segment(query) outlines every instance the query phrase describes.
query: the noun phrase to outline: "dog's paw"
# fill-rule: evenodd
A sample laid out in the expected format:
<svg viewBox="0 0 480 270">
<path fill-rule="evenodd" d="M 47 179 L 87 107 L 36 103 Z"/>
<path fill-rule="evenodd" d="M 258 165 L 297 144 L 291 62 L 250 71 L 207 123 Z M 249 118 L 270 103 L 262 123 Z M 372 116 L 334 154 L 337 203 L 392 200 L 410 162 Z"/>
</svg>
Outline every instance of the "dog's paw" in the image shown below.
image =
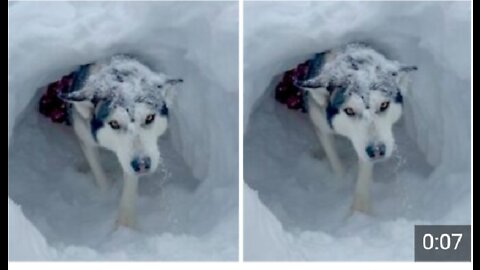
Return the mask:
<svg viewBox="0 0 480 270">
<path fill-rule="evenodd" d="M 361 212 L 366 214 L 370 214 L 371 212 L 370 204 L 368 198 L 367 198 L 364 196 L 355 196 L 351 206 L 352 212 Z"/>
<path fill-rule="evenodd" d="M 136 227 L 135 217 L 133 215 L 129 214 L 120 214 L 117 219 L 115 224 L 117 229 L 118 228 L 122 226 L 125 227 L 127 227 L 133 229 Z"/>
<path fill-rule="evenodd" d="M 96 185 L 98 189 L 101 194 L 106 194 L 111 190 L 112 184 L 111 185 L 110 181 L 106 180 L 105 182 L 99 182 L 97 181 Z"/>
<path fill-rule="evenodd" d="M 336 177 L 342 181 L 347 181 L 345 169 L 340 165 L 341 166 L 337 166 L 333 167 L 333 170 Z"/>
<path fill-rule="evenodd" d="M 341 164 L 335 164 L 338 166 L 331 166 L 334 175 L 335 183 L 337 187 L 344 187 L 348 185 L 351 181 L 351 176 L 349 175 Z"/>
</svg>

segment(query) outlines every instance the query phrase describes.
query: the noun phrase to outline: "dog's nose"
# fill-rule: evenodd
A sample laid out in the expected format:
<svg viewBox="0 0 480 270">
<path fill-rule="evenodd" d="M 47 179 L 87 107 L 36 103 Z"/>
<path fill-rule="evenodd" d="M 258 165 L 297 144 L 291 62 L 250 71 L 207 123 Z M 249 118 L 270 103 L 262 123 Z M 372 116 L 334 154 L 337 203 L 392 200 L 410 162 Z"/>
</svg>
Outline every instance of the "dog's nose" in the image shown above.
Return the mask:
<svg viewBox="0 0 480 270">
<path fill-rule="evenodd" d="M 365 150 L 368 156 L 372 159 L 376 159 L 384 157 L 386 152 L 386 148 L 385 144 L 381 143 L 377 144 L 372 144 L 367 146 Z"/>
<path fill-rule="evenodd" d="M 150 157 L 140 157 L 136 158 L 131 161 L 131 165 L 134 171 L 138 173 L 139 172 L 145 172 L 149 170 L 151 166 L 151 161 Z"/>
</svg>

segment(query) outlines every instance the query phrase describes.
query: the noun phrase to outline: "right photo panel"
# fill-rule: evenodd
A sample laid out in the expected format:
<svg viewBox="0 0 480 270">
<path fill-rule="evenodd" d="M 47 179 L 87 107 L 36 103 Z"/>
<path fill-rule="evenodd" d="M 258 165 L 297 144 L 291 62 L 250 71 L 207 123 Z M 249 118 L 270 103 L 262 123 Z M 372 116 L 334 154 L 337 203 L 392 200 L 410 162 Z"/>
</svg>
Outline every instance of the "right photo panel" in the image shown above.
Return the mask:
<svg viewBox="0 0 480 270">
<path fill-rule="evenodd" d="M 265 2 L 245 1 L 244 6 L 244 195 L 244 261 L 470 261 L 471 190 L 471 2 Z"/>
</svg>

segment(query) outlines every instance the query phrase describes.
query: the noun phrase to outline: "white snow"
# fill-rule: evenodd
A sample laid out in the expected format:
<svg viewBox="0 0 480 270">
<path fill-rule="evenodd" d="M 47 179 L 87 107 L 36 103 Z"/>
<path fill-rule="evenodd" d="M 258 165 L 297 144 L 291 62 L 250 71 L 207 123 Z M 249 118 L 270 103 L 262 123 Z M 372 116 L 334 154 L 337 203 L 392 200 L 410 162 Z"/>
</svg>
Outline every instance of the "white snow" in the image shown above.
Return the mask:
<svg viewBox="0 0 480 270">
<path fill-rule="evenodd" d="M 321 74 L 308 79 L 308 83 L 310 84 L 327 86 L 330 81 L 340 84 L 345 84 L 346 88 L 345 95 L 352 91 L 356 92 L 363 96 L 368 94 L 368 90 L 375 84 L 377 88 L 384 90 L 388 95 L 393 96 L 397 93 L 397 86 L 392 86 L 396 84 L 397 77 L 392 75 L 393 72 L 397 72 L 402 67 L 398 61 L 394 61 L 387 59 L 367 45 L 355 43 L 350 43 L 345 46 L 341 46 L 331 50 L 332 57 L 327 57 L 330 60 L 321 67 Z M 355 64 L 360 68 L 352 69 L 352 61 L 358 62 Z"/>
<path fill-rule="evenodd" d="M 88 75 L 80 89 L 69 94 L 71 96 L 80 96 L 91 99 L 95 97 L 102 98 L 108 97 L 112 101 L 110 107 L 121 103 L 125 106 L 130 106 L 141 98 L 143 102 L 156 106 L 161 106 L 166 100 L 166 89 L 170 88 L 170 84 L 165 83 L 169 80 L 179 80 L 178 78 L 174 79 L 163 73 L 154 73 L 151 69 L 140 62 L 140 60 L 128 55 L 119 54 L 99 60 L 92 65 L 88 66 Z"/>
<path fill-rule="evenodd" d="M 238 251 L 238 122 L 238 4 L 234 2 L 183 3 L 179 2 L 105 2 L 19 2 L 9 6 L 8 66 L 9 224 L 9 259 L 18 260 L 236 260 Z M 167 172 L 160 171 L 156 174 L 141 180 L 137 205 L 139 230 L 124 229 L 114 230 L 121 181 L 117 181 L 111 191 L 105 197 L 96 190 L 90 173 L 77 168 L 82 160 L 78 143 L 69 127 L 54 124 L 36 111 L 41 87 L 76 69 L 80 65 L 108 57 L 117 53 L 132 54 L 144 60 L 156 70 L 184 79 L 170 112 L 171 118 L 169 133 L 159 141 Z M 105 151 L 103 157 L 112 178 L 120 180 L 121 171 L 113 156 Z"/>
<path fill-rule="evenodd" d="M 245 205 L 245 260 L 326 260 L 330 261 L 393 260 L 413 260 L 413 230 L 415 224 L 470 224 L 471 175 L 470 170 L 470 41 L 470 2 L 287 2 L 275 3 L 246 1 L 245 5 L 244 48 L 244 73 L 245 181 L 244 195 Z M 405 107 L 404 117 L 396 126 L 394 131 L 399 151 L 388 161 L 376 166 L 372 188 L 373 215 L 369 216 L 350 212 L 356 165 L 355 152 L 345 139 L 337 139 L 340 156 L 347 161 L 349 183 L 338 186 L 325 159 L 305 114 L 290 110 L 273 100 L 273 88 L 282 73 L 316 54 L 354 41 L 366 42 L 386 54 L 387 58 L 396 60 L 407 65 L 417 65 L 419 69 L 413 76 L 413 92 L 404 97 Z"/>
<path fill-rule="evenodd" d="M 8 228 L 10 232 L 11 230 L 13 234 L 9 234 L 9 244 L 8 242 L 9 259 L 16 260 L 29 259 L 51 259 L 56 256 L 55 251 L 49 247 L 44 237 L 24 215 L 21 207 L 17 205 L 8 197 L 8 207 L 9 215 Z M 12 231 L 13 227 L 16 229 Z"/>
</svg>

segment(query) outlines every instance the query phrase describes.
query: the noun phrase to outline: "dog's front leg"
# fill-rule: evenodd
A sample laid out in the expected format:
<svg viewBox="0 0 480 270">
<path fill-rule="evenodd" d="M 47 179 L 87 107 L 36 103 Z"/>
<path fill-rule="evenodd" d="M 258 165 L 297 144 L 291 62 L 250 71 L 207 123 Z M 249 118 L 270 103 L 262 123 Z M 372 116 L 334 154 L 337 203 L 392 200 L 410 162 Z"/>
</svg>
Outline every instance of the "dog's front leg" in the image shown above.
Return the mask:
<svg viewBox="0 0 480 270">
<path fill-rule="evenodd" d="M 331 134 L 326 134 L 318 130 L 318 128 L 315 128 L 316 132 L 317 135 L 323 148 L 331 166 L 336 175 L 340 178 L 344 176 L 344 168 L 338 156 L 338 154 L 335 148 L 333 135 Z"/>
<path fill-rule="evenodd" d="M 359 160 L 358 176 L 355 190 L 353 199 L 352 210 L 357 211 L 368 213 L 370 209 L 369 196 L 369 191 L 370 185 L 372 181 L 373 163 L 366 161 Z"/>
<path fill-rule="evenodd" d="M 97 150 L 95 146 L 88 145 L 87 143 L 81 142 L 81 147 L 83 151 L 87 161 L 91 169 L 95 179 L 97 185 L 101 191 L 106 191 L 109 187 L 110 185 L 108 179 L 105 174 L 102 167 L 101 168 L 98 152 L 98 148 Z"/>
<path fill-rule="evenodd" d="M 120 225 L 128 227 L 134 227 L 135 223 L 135 206 L 137 194 L 138 182 L 138 177 L 125 173 L 124 174 L 124 178 L 123 189 L 121 198 L 120 203 L 118 220 L 117 221 L 117 225 Z"/>
</svg>

